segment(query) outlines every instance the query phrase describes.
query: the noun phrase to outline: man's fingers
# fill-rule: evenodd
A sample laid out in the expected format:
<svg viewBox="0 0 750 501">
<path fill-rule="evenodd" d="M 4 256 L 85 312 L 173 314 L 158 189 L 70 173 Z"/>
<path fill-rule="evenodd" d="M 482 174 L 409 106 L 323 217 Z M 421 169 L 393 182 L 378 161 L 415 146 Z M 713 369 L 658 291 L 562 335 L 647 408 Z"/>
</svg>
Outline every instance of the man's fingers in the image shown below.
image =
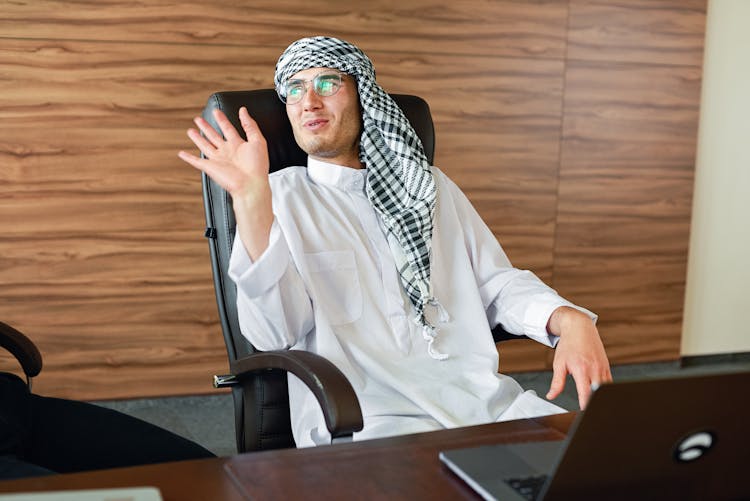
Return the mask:
<svg viewBox="0 0 750 501">
<path fill-rule="evenodd" d="M 194 122 L 199 129 L 203 136 L 215 146 L 219 146 L 220 144 L 224 142 L 224 138 L 202 117 L 195 117 Z"/>
<path fill-rule="evenodd" d="M 547 400 L 552 400 L 556 398 L 560 395 L 564 388 L 565 384 L 565 380 L 566 374 L 564 370 L 554 369 L 551 383 L 550 388 L 546 396 Z"/>
<path fill-rule="evenodd" d="M 253 134 L 261 133 L 256 121 L 251 117 L 246 107 L 242 106 L 239 111 L 239 119 L 242 127 L 245 132 L 248 139 L 248 141 Z"/>
<path fill-rule="evenodd" d="M 591 380 L 590 387 L 592 388 L 592 392 L 597 389 L 603 384 L 609 383 L 613 381 L 613 379 L 610 368 L 608 366 L 603 369 L 605 370 L 600 370 L 598 375 L 591 377 L 590 382 Z"/>
<path fill-rule="evenodd" d="M 211 162 L 206 159 L 200 158 L 190 153 L 183 151 L 178 151 L 178 157 L 187 163 L 200 170 L 210 175 L 209 171 L 213 172 L 215 170 L 212 166 Z"/>
<path fill-rule="evenodd" d="M 240 140 L 241 141 L 242 139 L 234 126 L 222 111 L 218 109 L 213 110 L 214 117 L 216 121 L 219 126 L 222 133 L 228 142 L 232 142 Z"/>
<path fill-rule="evenodd" d="M 181 150 L 178 153 L 178 157 L 184 161 L 188 163 L 193 164 L 193 160 L 197 157 L 185 151 Z"/>
<path fill-rule="evenodd" d="M 577 377 L 574 376 L 578 396 L 579 404 L 580 409 L 583 410 L 586 406 L 591 395 L 592 390 L 591 386 L 592 382 L 589 378 L 584 375 L 580 375 Z"/>
<path fill-rule="evenodd" d="M 206 158 L 212 158 L 216 150 L 215 143 L 211 142 L 194 129 L 188 129 L 187 135 L 203 154 Z"/>
<path fill-rule="evenodd" d="M 220 168 L 213 162 L 207 159 L 197 157 L 184 151 L 179 151 L 177 156 L 181 159 L 207 175 L 228 192 L 231 186 L 232 181 L 225 169 Z"/>
</svg>

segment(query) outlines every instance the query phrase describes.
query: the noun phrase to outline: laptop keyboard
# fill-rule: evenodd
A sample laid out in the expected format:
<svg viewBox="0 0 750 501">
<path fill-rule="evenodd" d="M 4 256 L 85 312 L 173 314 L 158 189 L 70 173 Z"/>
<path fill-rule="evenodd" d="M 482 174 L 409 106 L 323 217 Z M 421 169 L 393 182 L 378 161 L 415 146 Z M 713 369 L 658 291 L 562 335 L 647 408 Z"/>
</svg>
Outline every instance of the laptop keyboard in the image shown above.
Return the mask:
<svg viewBox="0 0 750 501">
<path fill-rule="evenodd" d="M 506 479 L 505 482 L 512 488 L 526 499 L 531 501 L 536 500 L 542 488 L 547 479 L 547 475 L 538 475 L 540 476 L 535 476 L 520 478 Z"/>
</svg>

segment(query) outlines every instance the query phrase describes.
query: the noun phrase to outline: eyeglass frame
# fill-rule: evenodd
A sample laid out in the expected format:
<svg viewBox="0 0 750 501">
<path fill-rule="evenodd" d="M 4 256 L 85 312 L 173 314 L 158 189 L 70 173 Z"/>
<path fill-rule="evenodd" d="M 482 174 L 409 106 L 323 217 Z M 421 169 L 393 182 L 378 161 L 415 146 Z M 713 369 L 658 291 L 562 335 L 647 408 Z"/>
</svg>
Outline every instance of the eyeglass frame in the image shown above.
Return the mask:
<svg viewBox="0 0 750 501">
<path fill-rule="evenodd" d="M 308 84 L 313 83 L 312 87 L 314 92 L 321 97 L 330 97 L 338 93 L 344 81 L 343 77 L 347 75 L 346 73 L 336 70 L 326 69 L 317 74 L 312 79 L 289 79 L 283 84 L 283 88 L 286 88 L 289 82 L 301 82 L 305 93 L 298 100 L 291 103 L 288 102 L 288 96 L 283 96 L 277 89 L 277 95 L 283 104 L 293 105 L 298 104 L 304 97 L 308 90 Z M 314 82 L 323 76 L 334 76 L 338 77 L 338 85 L 336 90 L 332 94 L 326 95 L 320 95 Z"/>
</svg>

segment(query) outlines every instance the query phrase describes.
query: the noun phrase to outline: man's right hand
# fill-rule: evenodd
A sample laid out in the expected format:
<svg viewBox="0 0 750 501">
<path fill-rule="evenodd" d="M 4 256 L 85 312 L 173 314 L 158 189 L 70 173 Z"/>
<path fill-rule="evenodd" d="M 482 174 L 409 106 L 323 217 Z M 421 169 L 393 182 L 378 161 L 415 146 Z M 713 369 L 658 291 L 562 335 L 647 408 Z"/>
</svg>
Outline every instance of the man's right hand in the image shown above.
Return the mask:
<svg viewBox="0 0 750 501">
<path fill-rule="evenodd" d="M 246 108 L 242 107 L 239 113 L 239 119 L 248 140 L 243 139 L 221 110 L 214 110 L 214 118 L 219 126 L 224 138 L 202 117 L 197 117 L 193 120 L 200 130 L 189 129 L 187 135 L 203 154 L 205 158 L 201 158 L 181 150 L 177 155 L 184 161 L 208 175 L 232 196 L 238 232 L 249 256 L 255 261 L 267 248 L 273 218 L 270 185 L 268 180 L 269 162 L 266 141 L 256 123 L 250 116 Z"/>
</svg>

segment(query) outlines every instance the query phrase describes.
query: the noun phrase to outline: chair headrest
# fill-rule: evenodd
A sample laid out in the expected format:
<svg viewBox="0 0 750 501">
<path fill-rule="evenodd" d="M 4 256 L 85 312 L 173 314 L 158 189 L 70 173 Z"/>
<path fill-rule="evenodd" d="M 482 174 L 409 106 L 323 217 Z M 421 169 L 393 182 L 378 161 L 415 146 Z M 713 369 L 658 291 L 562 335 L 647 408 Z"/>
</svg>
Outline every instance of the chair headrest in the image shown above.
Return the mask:
<svg viewBox="0 0 750 501">
<path fill-rule="evenodd" d="M 250 114 L 257 123 L 268 144 L 270 165 L 270 172 L 289 166 L 306 165 L 307 156 L 296 143 L 286 112 L 285 106 L 278 98 L 274 89 L 261 89 L 257 90 L 217 92 L 211 95 L 202 115 L 218 132 L 219 128 L 213 117 L 212 110 L 219 109 L 224 112 L 230 121 L 244 138 L 244 133 L 239 122 L 238 114 L 241 107 L 246 106 Z M 434 127 L 429 107 L 422 98 L 410 95 L 392 94 L 393 98 L 409 120 L 423 144 L 428 161 L 432 164 L 434 160 Z"/>
</svg>

